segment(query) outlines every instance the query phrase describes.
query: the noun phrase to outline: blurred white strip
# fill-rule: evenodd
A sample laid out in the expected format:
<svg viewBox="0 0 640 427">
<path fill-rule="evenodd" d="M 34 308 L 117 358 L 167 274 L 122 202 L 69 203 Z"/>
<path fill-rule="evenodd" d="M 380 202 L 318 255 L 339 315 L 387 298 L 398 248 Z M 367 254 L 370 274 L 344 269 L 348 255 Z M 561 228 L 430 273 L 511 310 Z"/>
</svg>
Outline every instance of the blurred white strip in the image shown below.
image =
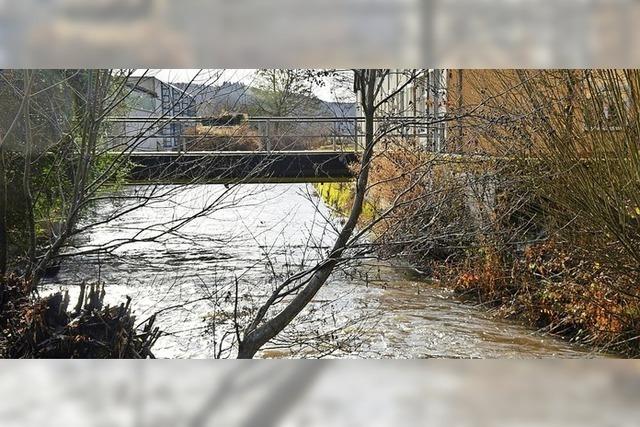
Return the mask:
<svg viewBox="0 0 640 427">
<path fill-rule="evenodd" d="M 131 67 L 150 68 L 207 67 L 240 68 L 269 67 L 457 67 L 498 67 L 633 66 L 639 64 L 640 54 L 636 45 L 639 2 L 628 0 L 326 0 L 320 2 L 289 0 L 247 0 L 231 2 L 220 0 L 23 0 L 0 3 L 0 67 Z"/>
<path fill-rule="evenodd" d="M 0 424 L 4 427 L 70 427 L 247 426 L 368 426 L 547 426 L 570 427 L 635 426 L 640 415 L 637 398 L 640 387 L 640 367 L 637 361 L 445 361 L 294 361 L 274 360 L 252 361 L 58 361 L 1 361 L 0 366 Z"/>
</svg>

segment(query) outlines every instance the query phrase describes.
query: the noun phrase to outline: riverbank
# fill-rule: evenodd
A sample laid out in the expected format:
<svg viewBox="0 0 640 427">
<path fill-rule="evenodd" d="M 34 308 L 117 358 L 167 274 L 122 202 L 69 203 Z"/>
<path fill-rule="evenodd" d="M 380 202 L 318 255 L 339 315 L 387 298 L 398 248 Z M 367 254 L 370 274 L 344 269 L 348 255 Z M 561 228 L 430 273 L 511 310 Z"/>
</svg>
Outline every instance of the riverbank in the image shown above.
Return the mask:
<svg viewBox="0 0 640 427">
<path fill-rule="evenodd" d="M 490 247 L 467 249 L 462 257 L 433 257 L 407 246 L 401 247 L 405 261 L 410 263 L 416 270 L 427 272 L 442 288 L 451 290 L 468 303 L 480 305 L 497 318 L 514 320 L 562 339 L 600 351 L 613 352 L 622 356 L 635 357 L 639 354 L 638 333 L 640 306 L 637 299 L 628 297 L 617 292 L 610 276 L 598 265 L 589 266 L 582 260 L 570 256 L 552 241 L 530 245 L 519 253 L 501 253 Z M 321 197 L 340 214 L 348 213 L 351 197 L 351 188 L 346 184 L 326 183 L 314 186 Z M 384 248 L 380 249 L 387 254 L 399 250 Z"/>
<path fill-rule="evenodd" d="M 342 182 L 332 182 L 326 181 L 313 183 L 314 188 L 325 203 L 337 214 L 341 216 L 345 216 L 349 214 L 349 210 L 353 201 L 354 185 L 354 181 Z M 376 213 L 376 205 L 370 201 L 365 201 L 361 215 L 361 221 L 365 221 L 373 219 Z"/>
<path fill-rule="evenodd" d="M 638 357 L 640 350 L 638 341 L 640 322 L 640 302 L 637 297 L 625 291 L 630 285 L 597 263 L 588 263 L 557 242 L 549 240 L 528 246 L 521 255 L 490 253 L 458 263 L 433 263 L 434 270 L 444 286 L 449 287 L 465 298 L 483 305 L 502 318 L 518 319 L 549 333 L 601 351 L 611 352 L 626 357 Z"/>
</svg>

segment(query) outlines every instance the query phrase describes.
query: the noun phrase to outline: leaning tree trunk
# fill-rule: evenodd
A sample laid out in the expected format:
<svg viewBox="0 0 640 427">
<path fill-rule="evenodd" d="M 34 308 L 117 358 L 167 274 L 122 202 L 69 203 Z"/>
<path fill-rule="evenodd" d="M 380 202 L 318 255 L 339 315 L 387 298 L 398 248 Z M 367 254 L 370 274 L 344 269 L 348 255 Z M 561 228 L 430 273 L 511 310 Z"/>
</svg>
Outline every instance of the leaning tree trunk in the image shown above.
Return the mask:
<svg viewBox="0 0 640 427">
<path fill-rule="evenodd" d="M 375 96 L 379 70 L 365 70 L 363 78 L 363 89 L 361 97 L 365 121 L 365 145 L 360 164 L 360 171 L 357 179 L 354 199 L 349 216 L 328 256 L 319 266 L 306 285 L 281 312 L 261 325 L 245 332 L 244 338 L 239 342 L 238 359 L 251 359 L 260 348 L 284 329 L 307 305 L 326 282 L 341 258 L 355 229 L 363 209 L 368 183 L 369 171 L 375 143 L 374 130 Z"/>
<path fill-rule="evenodd" d="M 4 148 L 1 145 L 2 141 L 2 137 L 0 134 L 0 281 L 5 277 L 7 269 L 8 248 L 7 211 L 7 191 L 6 174 Z"/>
</svg>

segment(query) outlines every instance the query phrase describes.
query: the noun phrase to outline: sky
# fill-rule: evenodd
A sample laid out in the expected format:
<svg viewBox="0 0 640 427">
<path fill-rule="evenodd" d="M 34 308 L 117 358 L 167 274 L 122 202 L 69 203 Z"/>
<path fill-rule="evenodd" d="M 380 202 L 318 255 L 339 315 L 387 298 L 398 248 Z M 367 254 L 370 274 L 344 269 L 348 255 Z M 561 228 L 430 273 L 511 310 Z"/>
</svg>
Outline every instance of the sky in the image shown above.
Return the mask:
<svg viewBox="0 0 640 427">
<path fill-rule="evenodd" d="M 154 76 L 163 81 L 171 83 L 189 82 L 197 76 L 195 83 L 212 83 L 215 85 L 224 82 L 241 82 L 248 85 L 252 83 L 256 69 L 211 69 L 207 70 L 189 69 L 152 69 L 148 70 L 136 70 L 135 75 L 139 75 L 147 71 L 147 75 Z M 315 87 L 314 92 L 317 97 L 322 100 L 331 102 L 337 100 L 334 91 L 335 86 L 329 77 L 323 87 Z M 353 101 L 351 94 L 347 94 L 342 91 L 339 96 L 339 101 Z"/>
</svg>

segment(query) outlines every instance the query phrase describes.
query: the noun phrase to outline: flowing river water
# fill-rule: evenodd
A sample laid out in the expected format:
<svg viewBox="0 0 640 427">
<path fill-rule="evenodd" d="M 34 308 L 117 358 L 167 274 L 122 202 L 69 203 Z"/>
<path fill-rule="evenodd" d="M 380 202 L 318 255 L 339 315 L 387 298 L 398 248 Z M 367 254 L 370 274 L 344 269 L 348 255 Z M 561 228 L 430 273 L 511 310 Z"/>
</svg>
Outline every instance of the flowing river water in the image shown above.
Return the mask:
<svg viewBox="0 0 640 427">
<path fill-rule="evenodd" d="M 157 357 L 212 358 L 221 332 L 211 328 L 212 299 L 228 302 L 234 284 L 239 283 L 240 309 L 262 302 L 276 282 L 274 275 L 300 264 L 309 264 L 327 250 L 341 222 L 318 197 L 311 184 L 246 184 L 231 190 L 221 185 L 198 185 L 152 190 L 148 187 L 127 187 L 125 191 L 129 195 L 167 191 L 167 196 L 87 231 L 78 238 L 72 251 L 82 251 L 96 247 L 114 245 L 110 254 L 88 254 L 66 259 L 57 277 L 46 284 L 49 290 L 64 288 L 77 296 L 77 283 L 99 279 L 105 283 L 107 302 L 115 304 L 130 296 L 139 321 L 159 311 L 157 323 L 166 333 L 154 348 Z M 562 340 L 542 334 L 516 322 L 495 318 L 481 308 L 461 302 L 452 292 L 416 275 L 411 269 L 374 260 L 335 273 L 299 321 L 282 335 L 295 342 L 306 335 L 318 341 L 295 354 L 283 341 L 257 355 L 261 357 L 317 357 L 330 354 L 340 357 L 425 358 L 521 358 L 598 356 Z M 109 200 L 97 206 L 94 221 L 126 207 Z M 174 232 L 164 234 L 170 227 L 187 217 L 191 218 Z M 210 208 L 205 214 L 193 216 L 206 206 Z M 118 244 L 133 238 L 137 240 L 122 246 Z M 328 351 L 337 346 L 337 352 Z"/>
</svg>

